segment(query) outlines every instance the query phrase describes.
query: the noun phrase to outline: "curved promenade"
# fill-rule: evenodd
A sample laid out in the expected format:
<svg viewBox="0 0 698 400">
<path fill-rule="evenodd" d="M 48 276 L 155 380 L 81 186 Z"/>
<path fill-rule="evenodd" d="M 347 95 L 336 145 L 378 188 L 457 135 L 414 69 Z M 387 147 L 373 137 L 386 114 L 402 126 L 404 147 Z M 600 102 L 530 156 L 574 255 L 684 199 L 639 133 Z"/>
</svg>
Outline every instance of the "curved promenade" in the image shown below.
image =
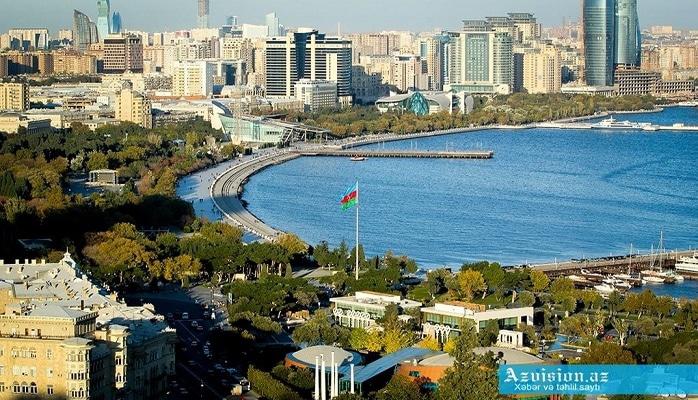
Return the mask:
<svg viewBox="0 0 698 400">
<path fill-rule="evenodd" d="M 271 241 L 283 232 L 270 227 L 247 210 L 241 202 L 240 197 L 244 184 L 250 176 L 269 166 L 284 162 L 299 157 L 299 154 L 288 151 L 276 152 L 258 157 L 232 167 L 216 178 L 210 189 L 210 195 L 216 208 L 234 224 L 246 231 L 266 240 Z"/>
</svg>

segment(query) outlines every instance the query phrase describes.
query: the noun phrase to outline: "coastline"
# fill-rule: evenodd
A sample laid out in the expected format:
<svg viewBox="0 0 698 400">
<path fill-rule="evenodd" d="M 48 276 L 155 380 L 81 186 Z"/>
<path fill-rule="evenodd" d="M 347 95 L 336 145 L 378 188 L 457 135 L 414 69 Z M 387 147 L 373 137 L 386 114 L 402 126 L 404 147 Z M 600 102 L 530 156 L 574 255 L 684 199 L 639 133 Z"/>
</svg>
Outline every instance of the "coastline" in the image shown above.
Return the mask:
<svg viewBox="0 0 698 400">
<path fill-rule="evenodd" d="M 224 221 L 230 223 L 263 240 L 272 241 L 276 237 L 284 232 L 269 225 L 252 214 L 240 197 L 249 178 L 266 168 L 298 158 L 300 154 L 295 153 L 296 147 L 270 151 L 243 162 L 234 165 L 215 177 L 214 181 L 209 188 L 209 195 L 216 209 L 225 217 Z M 535 128 L 538 123 L 531 123 L 522 125 L 501 125 L 473 126 L 462 128 L 454 128 L 443 130 L 419 132 L 410 134 L 389 134 L 353 137 L 339 141 L 332 145 L 325 145 L 325 147 L 333 147 L 339 149 L 347 149 L 379 143 L 409 140 L 423 138 L 500 129 L 501 130 L 515 130 Z M 665 110 L 661 106 L 651 110 L 641 110 L 597 113 L 593 115 L 556 120 L 550 122 L 567 123 L 602 118 L 617 114 L 630 114 L 659 113 Z"/>
</svg>

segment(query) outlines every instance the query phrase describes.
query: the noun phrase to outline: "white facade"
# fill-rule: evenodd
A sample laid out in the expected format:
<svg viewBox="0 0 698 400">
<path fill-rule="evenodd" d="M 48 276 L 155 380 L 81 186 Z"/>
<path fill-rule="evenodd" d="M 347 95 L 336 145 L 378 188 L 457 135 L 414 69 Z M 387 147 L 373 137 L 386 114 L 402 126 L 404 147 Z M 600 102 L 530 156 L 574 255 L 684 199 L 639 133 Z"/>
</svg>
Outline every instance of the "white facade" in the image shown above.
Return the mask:
<svg viewBox="0 0 698 400">
<path fill-rule="evenodd" d="M 333 316 L 338 324 L 346 327 L 355 328 L 366 328 L 375 324 L 375 320 L 383 317 L 387 306 L 392 305 L 397 305 L 401 310 L 413 309 L 421 306 L 421 303 L 411 300 L 403 299 L 398 295 L 389 294 L 366 291 L 358 291 L 354 296 L 350 296 L 331 298 L 330 301 L 333 305 Z"/>
<path fill-rule="evenodd" d="M 182 97 L 208 97 L 212 95 L 213 91 L 213 80 L 216 73 L 216 67 L 215 63 L 204 61 L 181 61 L 174 64 L 172 91 L 173 96 Z"/>
<path fill-rule="evenodd" d="M 317 80 L 301 79 L 295 83 L 295 94 L 297 99 L 303 101 L 306 111 L 315 111 L 327 108 L 335 108 L 338 102 L 337 89 L 337 85 L 336 81 L 324 80 Z"/>
</svg>

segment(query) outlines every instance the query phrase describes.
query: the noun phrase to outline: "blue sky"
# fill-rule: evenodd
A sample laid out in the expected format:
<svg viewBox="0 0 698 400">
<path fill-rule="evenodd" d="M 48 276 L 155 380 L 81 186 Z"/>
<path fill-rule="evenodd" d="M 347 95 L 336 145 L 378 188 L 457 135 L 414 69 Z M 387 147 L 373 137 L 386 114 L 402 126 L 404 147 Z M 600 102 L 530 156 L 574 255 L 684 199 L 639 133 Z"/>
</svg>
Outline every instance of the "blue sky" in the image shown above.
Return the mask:
<svg viewBox="0 0 698 400">
<path fill-rule="evenodd" d="M 578 18 L 581 0 L 238 0 L 211 0 L 211 24 L 221 25 L 227 15 L 237 15 L 242 22 L 263 23 L 264 14 L 276 10 L 282 24 L 289 26 L 312 26 L 328 32 L 335 32 L 339 21 L 343 31 L 375 31 L 384 29 L 426 31 L 435 28 L 454 29 L 459 26 L 462 19 L 474 19 L 492 15 L 500 15 L 510 11 L 532 12 L 547 26 L 560 24 L 563 17 Z M 72 9 L 79 9 L 94 18 L 96 11 L 96 0 L 0 0 L 0 33 L 12 27 L 48 27 L 52 32 L 58 29 L 71 27 Z M 185 29 L 196 25 L 196 0 L 112 0 L 112 9 L 120 11 L 126 29 L 156 31 Z M 698 9 L 698 0 L 638 0 L 642 26 L 657 25 L 673 25 L 680 28 L 698 28 L 698 23 L 695 19 Z"/>
</svg>

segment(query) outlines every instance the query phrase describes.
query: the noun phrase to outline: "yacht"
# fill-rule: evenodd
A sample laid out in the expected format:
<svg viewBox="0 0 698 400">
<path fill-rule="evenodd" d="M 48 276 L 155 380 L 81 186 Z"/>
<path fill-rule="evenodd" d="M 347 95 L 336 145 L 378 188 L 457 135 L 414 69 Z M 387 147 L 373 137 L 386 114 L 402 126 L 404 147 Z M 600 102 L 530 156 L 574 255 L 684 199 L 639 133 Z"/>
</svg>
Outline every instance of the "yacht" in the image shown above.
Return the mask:
<svg viewBox="0 0 698 400">
<path fill-rule="evenodd" d="M 698 251 L 691 256 L 682 257 L 676 262 L 675 269 L 678 271 L 682 271 L 694 273 L 698 273 Z"/>
<path fill-rule="evenodd" d="M 623 280 L 619 279 L 615 277 L 610 277 L 603 280 L 603 283 L 608 284 L 608 285 L 622 289 L 629 289 L 633 286 L 631 284 Z"/>
<path fill-rule="evenodd" d="M 666 278 L 655 275 L 651 275 L 645 274 L 647 272 L 654 273 L 654 271 L 642 271 L 643 280 L 648 284 L 661 284 L 665 283 L 665 279 Z"/>
<path fill-rule="evenodd" d="M 612 293 L 617 290 L 613 287 L 613 286 L 606 283 L 603 283 L 599 285 L 595 285 L 594 288 L 595 289 L 602 294 L 608 294 Z"/>
<path fill-rule="evenodd" d="M 356 162 L 365 161 L 366 159 L 366 157 L 356 156 L 357 157 L 352 157 L 351 156 L 350 161 Z"/>
<path fill-rule="evenodd" d="M 611 117 L 600 122 L 592 125 L 592 128 L 603 129 L 631 129 L 654 130 L 658 130 L 658 128 L 650 123 L 633 122 L 629 121 L 619 121 Z"/>
</svg>

